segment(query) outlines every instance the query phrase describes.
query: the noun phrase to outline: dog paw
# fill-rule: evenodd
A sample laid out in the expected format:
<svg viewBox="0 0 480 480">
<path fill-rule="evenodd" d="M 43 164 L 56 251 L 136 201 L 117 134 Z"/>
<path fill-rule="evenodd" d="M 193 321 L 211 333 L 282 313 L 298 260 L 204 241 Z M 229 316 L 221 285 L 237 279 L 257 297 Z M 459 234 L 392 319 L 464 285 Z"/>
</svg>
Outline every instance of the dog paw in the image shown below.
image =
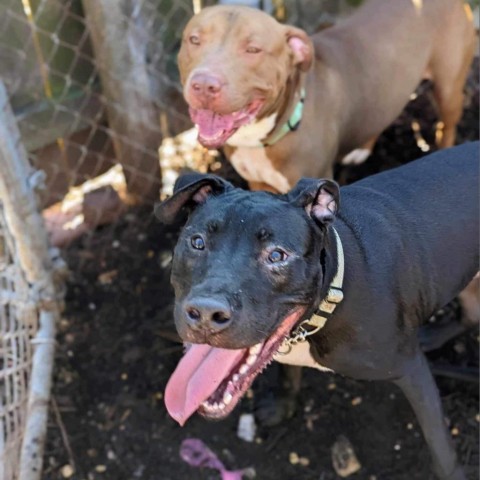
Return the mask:
<svg viewBox="0 0 480 480">
<path fill-rule="evenodd" d="M 371 155 L 371 150 L 362 148 L 359 149 L 355 149 L 348 154 L 343 157 L 341 164 L 346 165 L 357 165 L 362 163 Z"/>
</svg>

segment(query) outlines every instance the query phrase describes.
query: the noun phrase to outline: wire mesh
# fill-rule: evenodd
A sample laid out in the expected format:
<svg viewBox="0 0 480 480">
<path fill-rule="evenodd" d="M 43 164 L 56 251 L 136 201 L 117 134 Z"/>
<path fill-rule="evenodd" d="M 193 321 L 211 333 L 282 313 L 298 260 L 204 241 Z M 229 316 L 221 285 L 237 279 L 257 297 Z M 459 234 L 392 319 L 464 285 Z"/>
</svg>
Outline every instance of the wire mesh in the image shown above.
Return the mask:
<svg viewBox="0 0 480 480">
<path fill-rule="evenodd" d="M 122 141 L 129 145 L 134 157 L 127 167 L 136 174 L 159 185 L 160 178 L 149 178 L 148 172 L 136 165 L 136 159 L 148 154 L 150 162 L 158 164 L 157 148 L 164 136 L 179 132 L 185 126 L 187 119 L 180 92 L 175 57 L 183 25 L 191 15 L 191 1 L 161 1 L 145 0 L 116 2 L 121 4 L 124 24 L 120 28 L 128 33 L 130 41 L 135 42 L 133 54 L 142 58 L 148 77 L 148 91 L 141 94 L 156 107 L 159 117 L 156 124 L 147 126 L 156 134 L 156 147 L 148 149 L 136 139 L 113 130 L 108 121 L 109 110 L 121 110 L 122 105 L 113 105 L 102 89 L 99 63 L 93 52 L 91 33 L 85 19 L 81 0 L 5 0 L 0 5 L 0 74 L 4 81 L 32 164 L 46 172 L 48 193 L 44 201 L 46 205 L 61 200 L 70 187 L 92 178 L 105 171 L 116 163 L 115 142 Z M 139 86 L 130 82 L 126 72 L 124 76 L 112 80 L 135 92 Z M 133 112 L 122 112 L 131 116 Z"/>
<path fill-rule="evenodd" d="M 0 480 L 9 480 L 15 478 L 18 471 L 20 452 L 27 412 L 28 392 L 32 363 L 32 348 L 31 341 L 38 329 L 38 319 L 35 308 L 30 303 L 28 297 L 30 288 L 16 259 L 14 241 L 6 227 L 3 208 L 0 204 L 0 466 Z"/>
</svg>

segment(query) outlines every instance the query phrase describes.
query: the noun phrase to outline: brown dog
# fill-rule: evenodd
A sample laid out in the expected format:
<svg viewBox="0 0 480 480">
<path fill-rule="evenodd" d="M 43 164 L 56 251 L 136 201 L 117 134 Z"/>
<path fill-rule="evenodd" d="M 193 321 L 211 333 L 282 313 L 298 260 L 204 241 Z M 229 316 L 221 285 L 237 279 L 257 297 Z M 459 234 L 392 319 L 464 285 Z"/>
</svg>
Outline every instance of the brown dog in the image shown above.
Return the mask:
<svg viewBox="0 0 480 480">
<path fill-rule="evenodd" d="M 474 51 L 474 32 L 470 9 L 459 0 L 370 0 L 348 19 L 311 37 L 299 28 L 282 25 L 263 12 L 246 7 L 218 6 L 206 8 L 192 18 L 185 29 L 178 60 L 185 97 L 190 107 L 191 118 L 198 127 L 200 143 L 213 149 L 225 145 L 227 154 L 239 174 L 249 181 L 252 188 L 264 188 L 285 192 L 301 177 L 330 177 L 334 160 L 346 156 L 348 161 L 358 162 L 366 158 L 376 138 L 399 114 L 426 73 L 434 82 L 434 94 L 438 107 L 441 126 L 437 136 L 439 147 L 453 146 L 456 126 L 462 111 L 463 95 L 462 90 Z M 362 151 L 350 152 L 360 147 L 369 147 Z"/>
</svg>

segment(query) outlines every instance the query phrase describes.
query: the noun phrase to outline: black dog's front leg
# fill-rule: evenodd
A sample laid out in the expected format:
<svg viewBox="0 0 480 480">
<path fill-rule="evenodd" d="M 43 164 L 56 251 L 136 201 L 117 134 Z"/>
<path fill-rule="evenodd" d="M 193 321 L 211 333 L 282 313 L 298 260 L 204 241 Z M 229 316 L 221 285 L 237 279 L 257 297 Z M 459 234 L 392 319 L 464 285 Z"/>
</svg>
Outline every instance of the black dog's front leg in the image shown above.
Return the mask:
<svg viewBox="0 0 480 480">
<path fill-rule="evenodd" d="M 411 404 L 416 414 L 432 456 L 434 471 L 440 480 L 466 480 L 463 470 L 458 461 L 449 432 L 445 425 L 443 411 L 438 390 L 423 353 L 419 349 L 413 361 L 408 366 L 408 370 L 406 374 L 395 382 L 402 390 Z"/>
<path fill-rule="evenodd" d="M 277 425 L 293 416 L 297 410 L 298 396 L 301 385 L 302 368 L 297 366 L 278 364 L 270 365 L 270 377 L 269 385 L 264 385 L 259 388 L 257 399 L 255 403 L 255 416 L 260 425 L 267 427 L 271 427 Z"/>
</svg>

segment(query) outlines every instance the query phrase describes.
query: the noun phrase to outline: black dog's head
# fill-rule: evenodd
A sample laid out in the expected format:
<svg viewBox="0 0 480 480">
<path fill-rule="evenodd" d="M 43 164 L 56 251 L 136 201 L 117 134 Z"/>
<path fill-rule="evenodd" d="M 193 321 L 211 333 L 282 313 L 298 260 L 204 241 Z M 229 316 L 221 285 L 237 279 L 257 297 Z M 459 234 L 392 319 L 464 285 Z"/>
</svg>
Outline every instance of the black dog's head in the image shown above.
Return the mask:
<svg viewBox="0 0 480 480">
<path fill-rule="evenodd" d="M 318 304 L 323 275 L 321 255 L 327 236 L 328 225 L 333 221 L 339 201 L 338 185 L 329 180 L 302 179 L 287 195 L 276 195 L 265 192 L 250 192 L 238 189 L 219 177 L 212 175 L 189 174 L 177 180 L 173 196 L 156 207 L 155 213 L 165 223 L 173 222 L 182 212 L 189 214 L 175 250 L 172 268 L 172 283 L 175 290 L 175 321 L 179 334 L 187 344 L 201 344 L 190 346 L 170 382 L 166 395 L 167 408 L 181 424 L 197 409 L 211 417 L 221 417 L 229 413 L 256 376 L 272 358 L 284 338 L 301 319 Z M 204 384 L 207 377 L 211 381 L 208 389 Z"/>
</svg>

